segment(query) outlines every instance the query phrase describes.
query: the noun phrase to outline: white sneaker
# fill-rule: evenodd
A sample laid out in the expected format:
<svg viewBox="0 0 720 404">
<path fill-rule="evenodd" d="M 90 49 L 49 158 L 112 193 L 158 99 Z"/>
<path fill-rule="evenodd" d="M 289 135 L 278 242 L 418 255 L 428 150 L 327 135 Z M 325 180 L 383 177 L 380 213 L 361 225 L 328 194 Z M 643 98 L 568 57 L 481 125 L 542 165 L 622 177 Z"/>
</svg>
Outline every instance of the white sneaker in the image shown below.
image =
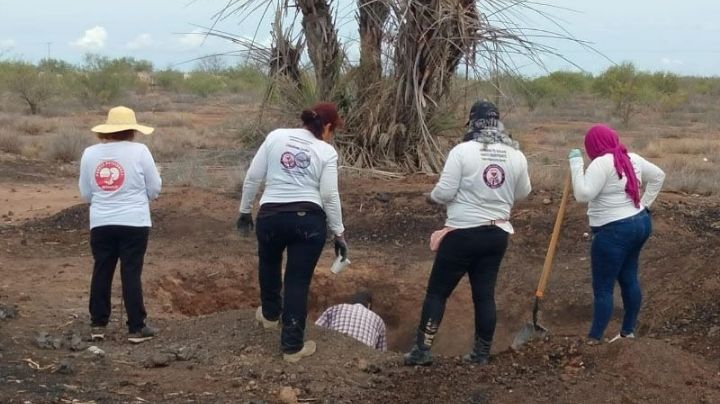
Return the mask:
<svg viewBox="0 0 720 404">
<path fill-rule="evenodd" d="M 264 329 L 274 329 L 272 330 L 278 329 L 279 320 L 271 321 L 266 319 L 263 314 L 262 311 L 262 306 L 261 306 L 257 308 L 255 317 L 258 322 L 258 323 L 262 325 Z"/>
<path fill-rule="evenodd" d="M 92 326 L 91 329 L 90 337 L 91 341 L 103 341 L 105 338 L 105 333 L 106 327 L 98 326 Z"/>
<path fill-rule="evenodd" d="M 299 351 L 295 353 L 291 354 L 283 354 L 283 357 L 286 362 L 292 363 L 296 363 L 302 359 L 302 358 L 307 357 L 313 355 L 316 351 L 317 346 L 315 342 L 310 340 L 304 342 L 303 348 Z"/>
<path fill-rule="evenodd" d="M 624 336 L 621 334 L 619 334 L 614 337 L 608 341 L 608 343 L 612 343 L 619 340 L 624 339 L 632 339 L 636 338 L 633 332 L 629 334 Z"/>
</svg>

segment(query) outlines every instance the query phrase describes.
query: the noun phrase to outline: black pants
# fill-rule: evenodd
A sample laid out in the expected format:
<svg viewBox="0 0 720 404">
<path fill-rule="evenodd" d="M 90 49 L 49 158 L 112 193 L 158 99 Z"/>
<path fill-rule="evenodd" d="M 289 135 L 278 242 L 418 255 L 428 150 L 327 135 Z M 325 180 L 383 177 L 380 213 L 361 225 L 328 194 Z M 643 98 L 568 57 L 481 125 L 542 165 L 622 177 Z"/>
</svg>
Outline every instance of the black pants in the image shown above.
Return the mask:
<svg viewBox="0 0 720 404">
<path fill-rule="evenodd" d="M 263 315 L 269 320 L 276 320 L 281 317 L 282 323 L 281 346 L 284 353 L 294 353 L 302 349 L 304 342 L 304 334 L 307 312 L 307 303 L 309 288 L 314 270 L 326 241 L 327 231 L 325 213 L 321 212 L 284 212 L 258 217 L 256 231 L 258 241 L 259 277 Z M 283 253 L 287 248 L 287 261 L 283 282 L 281 274 Z"/>
<path fill-rule="evenodd" d="M 427 348 L 432 344 L 432 340 L 440 325 L 445 309 L 446 301 L 466 272 L 469 276 L 475 313 L 475 338 L 481 338 L 489 343 L 493 339 L 496 323 L 496 310 L 494 294 L 498 270 L 508 244 L 508 233 L 495 226 L 484 226 L 473 228 L 455 230 L 446 235 L 438 249 L 429 280 L 425 300 L 423 306 L 419 330 L 424 336 L 424 341 Z"/>
<path fill-rule="evenodd" d="M 92 228 L 90 235 L 90 244 L 95 263 L 92 276 L 89 309 L 93 326 L 104 326 L 108 324 L 111 312 L 111 293 L 113 277 L 118 259 L 120 260 L 123 299 L 128 318 L 127 325 L 131 333 L 141 330 L 145 325 L 146 313 L 143 300 L 141 277 L 143 265 L 149 234 L 149 227 L 138 227 L 111 225 Z"/>
</svg>

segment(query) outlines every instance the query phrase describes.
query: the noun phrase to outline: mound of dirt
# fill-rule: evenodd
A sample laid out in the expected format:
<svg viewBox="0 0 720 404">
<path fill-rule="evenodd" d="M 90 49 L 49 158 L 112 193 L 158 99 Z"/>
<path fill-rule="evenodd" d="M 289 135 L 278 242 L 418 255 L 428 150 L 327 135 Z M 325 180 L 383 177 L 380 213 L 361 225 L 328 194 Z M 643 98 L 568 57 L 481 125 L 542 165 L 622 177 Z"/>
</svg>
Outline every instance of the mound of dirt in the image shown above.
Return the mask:
<svg viewBox="0 0 720 404">
<path fill-rule="evenodd" d="M 29 221 L 23 225 L 24 229 L 40 232 L 65 231 L 75 231 L 84 230 L 89 227 L 89 205 L 84 203 L 72 206 L 48 217 Z"/>
<path fill-rule="evenodd" d="M 307 338 L 318 342 L 318 352 L 295 365 L 282 361 L 279 349 L 279 332 L 262 329 L 256 322 L 253 310 L 238 310 L 180 320 L 159 321 L 160 336 L 139 346 L 125 343 L 123 327 L 110 328 L 106 341 L 97 345 L 105 352 L 104 356 L 48 350 L 21 353 L 33 358 L 36 363 L 50 364 L 51 369 L 71 366 L 72 374 L 49 371 L 28 371 L 31 367 L 17 367 L 11 374 L 33 382 L 21 390 L 23 398 L 96 400 L 138 397 L 153 402 L 174 402 L 190 400 L 205 402 L 247 402 L 251 400 L 278 401 L 282 392 L 292 391 L 299 401 L 327 403 L 404 402 L 485 403 L 546 402 L 563 403 L 720 402 L 720 379 L 715 369 L 702 358 L 673 347 L 664 341 L 647 338 L 589 347 L 578 337 L 555 336 L 530 343 L 518 352 L 507 350 L 495 356 L 490 365 L 484 367 L 464 363 L 457 357 L 436 356 L 434 365 L 426 368 L 403 366 L 400 354 L 379 352 L 343 335 L 308 325 Z M 12 353 L 0 369 L 4 375 L 20 353 Z M 113 382 L 99 382 L 98 375 L 111 374 Z M 85 326 L 75 325 L 75 333 L 87 331 Z M 64 386 L 76 386 L 69 393 Z M 4 398 L 20 397 L 4 394 Z"/>
</svg>

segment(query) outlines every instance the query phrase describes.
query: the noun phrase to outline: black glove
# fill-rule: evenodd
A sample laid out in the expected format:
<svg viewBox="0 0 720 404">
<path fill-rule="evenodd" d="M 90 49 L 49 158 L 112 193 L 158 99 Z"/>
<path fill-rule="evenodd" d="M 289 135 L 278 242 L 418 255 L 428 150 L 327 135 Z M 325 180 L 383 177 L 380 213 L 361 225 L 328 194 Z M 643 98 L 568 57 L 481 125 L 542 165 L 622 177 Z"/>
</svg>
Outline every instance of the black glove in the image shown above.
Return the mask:
<svg viewBox="0 0 720 404">
<path fill-rule="evenodd" d="M 338 256 L 342 256 L 342 260 L 340 261 L 345 261 L 347 258 L 348 247 L 345 239 L 344 236 L 335 236 L 334 246 L 335 250 L 336 257 Z"/>
<path fill-rule="evenodd" d="M 252 214 L 248 213 L 241 213 L 236 223 L 236 227 L 239 233 L 244 237 L 248 237 L 253 229 L 254 227 L 252 216 Z"/>
</svg>

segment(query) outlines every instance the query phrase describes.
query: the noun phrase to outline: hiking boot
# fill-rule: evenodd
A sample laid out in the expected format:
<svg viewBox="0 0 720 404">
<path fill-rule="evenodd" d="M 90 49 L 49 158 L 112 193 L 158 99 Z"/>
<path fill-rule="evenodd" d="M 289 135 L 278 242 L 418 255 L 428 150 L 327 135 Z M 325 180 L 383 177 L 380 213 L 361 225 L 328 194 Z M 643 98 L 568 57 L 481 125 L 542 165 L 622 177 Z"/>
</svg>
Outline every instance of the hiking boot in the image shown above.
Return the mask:
<svg viewBox="0 0 720 404">
<path fill-rule="evenodd" d="M 106 328 L 105 326 L 91 326 L 90 336 L 90 340 L 93 341 L 104 341 Z"/>
<path fill-rule="evenodd" d="M 291 354 L 286 354 L 288 353 L 283 354 L 283 359 L 287 362 L 292 363 L 296 363 L 302 359 L 309 356 L 313 355 L 316 351 L 317 346 L 315 342 L 310 340 L 304 342 L 303 348 L 299 351 Z"/>
<path fill-rule="evenodd" d="M 490 355 L 491 342 L 486 341 L 481 338 L 476 338 L 474 346 L 472 352 L 463 356 L 463 361 L 471 363 L 480 365 L 484 365 L 488 364 Z"/>
<path fill-rule="evenodd" d="M 429 349 L 421 349 L 418 345 L 414 345 L 411 351 L 405 354 L 404 355 L 404 365 L 409 366 L 430 366 L 433 362 L 432 355 Z"/>
<path fill-rule="evenodd" d="M 149 326 L 144 326 L 140 331 L 130 333 L 128 337 L 128 341 L 135 344 L 141 343 L 149 340 L 155 337 L 157 333 L 157 330 Z"/>
<path fill-rule="evenodd" d="M 262 306 L 261 306 L 257 308 L 256 312 L 255 317 L 258 323 L 263 326 L 264 329 L 270 329 L 274 330 L 278 329 L 279 320 L 271 321 L 266 319 L 263 314 L 262 311 Z"/>
<path fill-rule="evenodd" d="M 630 333 L 626 335 L 624 335 L 621 333 L 620 333 L 608 341 L 608 343 L 612 343 L 623 339 L 634 339 L 636 338 L 634 333 Z"/>
</svg>

